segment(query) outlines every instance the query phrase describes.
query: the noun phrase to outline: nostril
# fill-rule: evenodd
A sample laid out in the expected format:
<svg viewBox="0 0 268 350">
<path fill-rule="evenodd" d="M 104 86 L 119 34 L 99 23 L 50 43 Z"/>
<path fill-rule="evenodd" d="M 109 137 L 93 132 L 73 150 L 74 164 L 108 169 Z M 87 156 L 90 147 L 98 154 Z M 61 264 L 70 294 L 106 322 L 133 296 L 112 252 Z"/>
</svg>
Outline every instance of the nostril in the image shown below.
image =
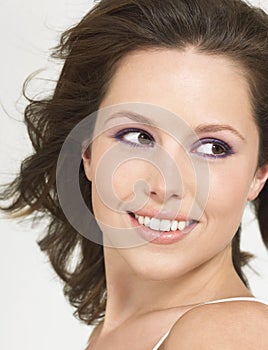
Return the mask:
<svg viewBox="0 0 268 350">
<path fill-rule="evenodd" d="M 157 195 L 157 193 L 153 191 L 151 191 L 151 194 L 156 195 Z"/>
</svg>

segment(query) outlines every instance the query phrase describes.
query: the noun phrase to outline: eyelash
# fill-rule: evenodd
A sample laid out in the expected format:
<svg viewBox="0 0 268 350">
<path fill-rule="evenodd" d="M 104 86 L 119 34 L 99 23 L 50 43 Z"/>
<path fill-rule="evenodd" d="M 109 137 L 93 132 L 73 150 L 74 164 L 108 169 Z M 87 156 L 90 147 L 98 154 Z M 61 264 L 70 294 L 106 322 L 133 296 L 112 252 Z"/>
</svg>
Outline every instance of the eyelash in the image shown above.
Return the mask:
<svg viewBox="0 0 268 350">
<path fill-rule="evenodd" d="M 206 138 L 198 141 L 196 145 L 194 145 L 194 148 L 192 148 L 191 152 L 203 155 L 203 157 L 213 159 L 220 158 L 224 158 L 233 154 L 234 154 L 234 152 L 232 148 L 225 142 L 221 140 L 212 138 Z M 208 154 L 200 152 L 194 152 L 193 149 L 194 149 L 207 144 L 220 146 L 225 153 L 220 155 L 216 155 Z"/>
<path fill-rule="evenodd" d="M 210 138 L 200 139 L 191 149 L 191 153 L 192 152 L 196 154 L 204 156 L 203 157 L 212 159 L 219 158 L 224 158 L 230 155 L 234 154 L 234 153 L 231 146 L 230 146 L 225 142 L 221 140 Z M 146 131 L 142 129 L 136 128 L 127 128 L 129 129 L 125 129 L 121 130 L 114 135 L 113 138 L 130 146 L 131 147 L 135 147 L 144 148 L 153 147 L 155 143 L 155 141 L 152 135 Z M 197 148 L 207 144 L 216 145 L 221 147 L 225 153 L 222 155 L 213 155 L 195 151 L 193 150 Z M 144 145 L 129 141 L 124 140 L 124 136 L 128 134 L 136 134 L 145 135 L 147 138 L 148 142 L 149 143 Z"/>
<path fill-rule="evenodd" d="M 154 138 L 147 132 L 144 130 L 136 128 L 127 128 L 129 129 L 124 129 L 118 132 L 114 135 L 114 138 L 132 147 L 137 147 L 141 148 L 148 147 L 153 147 L 153 146 L 155 142 Z M 151 145 L 150 146 L 146 145 L 145 146 L 129 141 L 124 140 L 123 137 L 128 134 L 130 134 L 133 133 L 142 134 L 147 136 L 151 143 Z"/>
</svg>

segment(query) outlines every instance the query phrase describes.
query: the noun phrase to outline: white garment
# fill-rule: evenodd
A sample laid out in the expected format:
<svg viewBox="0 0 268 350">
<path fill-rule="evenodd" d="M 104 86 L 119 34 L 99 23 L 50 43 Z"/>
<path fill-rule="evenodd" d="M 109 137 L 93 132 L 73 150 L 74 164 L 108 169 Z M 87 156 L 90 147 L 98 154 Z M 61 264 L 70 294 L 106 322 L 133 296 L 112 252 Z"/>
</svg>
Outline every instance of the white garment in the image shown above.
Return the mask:
<svg viewBox="0 0 268 350">
<path fill-rule="evenodd" d="M 199 304 L 193 307 L 194 308 L 199 306 L 202 305 L 217 303 L 224 302 L 235 301 L 239 300 L 246 301 L 253 301 L 262 303 L 268 306 L 268 302 L 260 300 L 256 298 L 252 297 L 234 297 L 236 298 L 231 298 L 216 300 Z M 172 326 L 164 335 L 159 341 L 153 348 L 152 350 L 156 350 L 159 349 L 159 348 L 164 341 L 170 333 Z"/>
</svg>

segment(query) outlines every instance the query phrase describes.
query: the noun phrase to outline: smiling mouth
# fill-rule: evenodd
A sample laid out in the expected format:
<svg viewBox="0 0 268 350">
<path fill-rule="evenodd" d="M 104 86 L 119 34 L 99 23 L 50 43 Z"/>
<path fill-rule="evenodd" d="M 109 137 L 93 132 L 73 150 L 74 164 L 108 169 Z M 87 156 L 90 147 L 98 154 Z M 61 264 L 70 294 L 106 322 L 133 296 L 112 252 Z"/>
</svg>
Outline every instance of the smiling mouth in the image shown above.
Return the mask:
<svg viewBox="0 0 268 350">
<path fill-rule="evenodd" d="M 141 216 L 131 212 L 128 212 L 129 215 L 137 220 L 139 224 L 149 228 L 152 230 L 159 232 L 170 232 L 183 231 L 192 225 L 198 223 L 198 221 L 196 220 L 183 221 L 163 219 L 158 219 L 154 217 L 145 216 Z"/>
</svg>

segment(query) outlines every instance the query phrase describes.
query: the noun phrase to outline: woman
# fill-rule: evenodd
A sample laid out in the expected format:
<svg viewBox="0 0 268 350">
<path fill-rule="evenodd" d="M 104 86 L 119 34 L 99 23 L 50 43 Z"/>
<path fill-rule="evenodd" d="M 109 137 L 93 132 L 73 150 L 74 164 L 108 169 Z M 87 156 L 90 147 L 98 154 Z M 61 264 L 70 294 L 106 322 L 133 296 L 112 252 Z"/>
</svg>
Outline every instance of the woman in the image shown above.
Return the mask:
<svg viewBox="0 0 268 350">
<path fill-rule="evenodd" d="M 258 340 L 258 349 L 268 349 L 267 339 L 259 336 L 268 329 L 268 305 L 255 299 L 249 289 L 241 268 L 248 262 L 250 256 L 240 251 L 240 222 L 247 200 L 253 203 L 264 242 L 268 243 L 268 230 L 265 218 L 268 196 L 266 181 L 268 176 L 268 95 L 268 46 L 267 42 L 268 18 L 264 12 L 234 0 L 101 0 L 78 25 L 64 34 L 55 55 L 66 60 L 53 96 L 45 100 L 31 101 L 24 114 L 36 153 L 22 164 L 21 173 L 1 196 L 14 199 L 14 203 L 5 209 L 17 217 L 40 211 L 50 215 L 51 221 L 47 234 L 39 243 L 42 250 L 47 252 L 53 266 L 65 283 L 65 292 L 71 303 L 77 307 L 77 315 L 88 324 L 97 324 L 87 349 L 173 349 L 177 348 L 202 349 L 252 349 Z M 94 219 L 83 211 L 76 179 L 87 209 L 94 213 Z M 69 267 L 76 247 L 80 254 L 75 269 Z"/>
</svg>

